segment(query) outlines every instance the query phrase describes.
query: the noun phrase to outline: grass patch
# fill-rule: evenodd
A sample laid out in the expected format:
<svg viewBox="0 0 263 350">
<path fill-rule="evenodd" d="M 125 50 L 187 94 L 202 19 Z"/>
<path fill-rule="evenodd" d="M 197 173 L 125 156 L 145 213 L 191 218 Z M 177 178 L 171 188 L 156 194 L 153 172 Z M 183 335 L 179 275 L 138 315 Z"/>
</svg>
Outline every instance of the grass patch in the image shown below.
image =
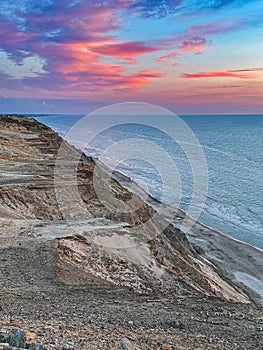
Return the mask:
<svg viewBox="0 0 263 350">
<path fill-rule="evenodd" d="M 0 119 L 1 122 L 10 123 L 20 125 L 24 127 L 29 131 L 36 132 L 43 132 L 49 130 L 49 128 L 45 125 L 39 122 L 34 119 L 25 119 L 25 117 L 21 117 L 21 119 L 20 120 L 18 116 L 11 117 L 13 116 L 1 116 Z"/>
</svg>

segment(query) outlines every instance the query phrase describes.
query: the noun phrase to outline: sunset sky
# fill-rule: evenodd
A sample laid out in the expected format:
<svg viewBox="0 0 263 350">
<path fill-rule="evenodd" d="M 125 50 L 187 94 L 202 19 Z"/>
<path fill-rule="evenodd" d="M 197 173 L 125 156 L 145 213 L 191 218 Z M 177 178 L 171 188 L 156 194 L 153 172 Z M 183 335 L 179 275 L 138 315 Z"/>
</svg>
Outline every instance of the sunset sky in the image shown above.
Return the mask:
<svg viewBox="0 0 263 350">
<path fill-rule="evenodd" d="M 263 0 L 209 0 L 203 1 L 193 0 L 157 1 L 115 0 L 96 1 L 82 0 L 47 0 L 43 1 L 23 0 L 0 0 L 0 113 L 87 113 L 98 107 L 118 102 L 139 101 L 157 104 L 168 108 L 179 114 L 226 113 L 263 113 Z"/>
</svg>

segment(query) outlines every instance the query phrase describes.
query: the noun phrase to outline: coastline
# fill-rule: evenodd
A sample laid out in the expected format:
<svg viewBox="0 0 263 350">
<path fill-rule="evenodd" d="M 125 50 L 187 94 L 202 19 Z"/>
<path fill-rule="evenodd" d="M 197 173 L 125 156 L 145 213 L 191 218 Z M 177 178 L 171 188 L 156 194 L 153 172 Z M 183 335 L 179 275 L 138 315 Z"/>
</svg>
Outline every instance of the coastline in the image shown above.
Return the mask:
<svg viewBox="0 0 263 350">
<path fill-rule="evenodd" d="M 203 256 L 220 268 L 225 276 L 248 293 L 253 301 L 263 306 L 263 251 L 245 242 L 239 241 L 203 224 L 199 222 L 196 222 L 192 230 L 186 234 L 190 242 L 199 252 Z"/>
<path fill-rule="evenodd" d="M 140 188 L 138 184 L 125 175 L 114 171 L 114 178 L 130 191 L 138 195 L 143 192 L 148 198 L 147 203 L 157 209 L 162 204 L 161 215 L 167 217 L 175 216 L 177 218 L 172 221 L 173 226 L 179 229 L 182 229 L 180 221 L 185 218 L 191 225 L 190 232 L 184 232 L 189 241 L 197 252 L 211 263 L 217 267 L 223 276 L 227 277 L 227 279 L 245 291 L 256 304 L 263 305 L 263 250 L 243 241 L 238 240 L 208 226 L 199 221 L 195 221 L 182 210 L 163 203 L 152 197 L 142 189 Z"/>
<path fill-rule="evenodd" d="M 227 157 L 220 158 L 228 158 L 240 171 L 240 178 L 229 165 L 227 160 L 222 161 L 214 161 L 211 159 L 217 159 L 224 150 L 224 147 L 237 146 L 237 141 L 235 138 L 233 145 L 230 139 L 225 140 L 226 144 L 213 137 L 211 141 L 211 153 L 208 149 L 206 156 L 210 170 L 209 173 L 210 181 L 209 179 L 210 188 L 206 202 L 199 220 L 206 225 L 229 236 L 257 247 L 263 250 L 262 241 L 262 229 L 260 217 L 260 189 L 258 186 L 260 183 L 260 176 L 257 181 L 254 176 L 261 174 L 260 161 L 257 162 L 257 151 L 250 159 L 248 154 L 252 154 L 249 144 L 249 142 L 243 145 L 244 150 L 243 155 L 238 156 L 238 152 L 229 153 Z M 162 200 L 162 195 L 155 188 L 161 188 L 161 182 L 156 181 L 156 176 L 148 175 L 148 167 L 144 166 L 139 163 L 139 167 L 133 172 L 132 166 L 129 162 L 124 162 L 118 170 L 134 180 L 144 179 L 146 185 L 152 187 L 151 193 L 157 199 Z M 209 134 L 213 135 L 213 126 L 221 123 L 220 117 L 218 122 L 211 114 L 208 118 L 192 118 L 184 120 L 198 136 L 200 143 L 205 151 L 211 137 L 206 134 L 209 129 Z M 55 118 L 50 115 L 48 120 L 43 119 L 42 121 L 51 127 L 55 127 L 60 136 L 63 138 L 74 124 L 75 119 L 70 116 Z M 188 191 L 190 196 L 190 186 L 187 191 L 183 191 L 181 199 L 180 207 L 188 211 L 187 206 L 190 203 L 186 193 Z M 104 150 L 104 142 L 102 139 L 102 145 L 96 145 L 96 151 L 90 150 L 86 150 L 91 157 L 101 155 L 100 150 Z M 118 130 L 125 134 L 127 131 L 127 138 L 132 129 L 136 135 L 136 131 L 129 127 Z M 169 188 L 172 197 L 164 202 L 174 205 L 173 198 L 173 189 Z M 252 175 L 243 183 L 239 183 L 238 179 L 243 179 L 247 172 Z M 113 131 L 107 136 L 116 141 L 118 135 Z M 226 168 L 231 174 L 229 180 L 220 174 L 226 173 Z M 147 133 L 145 135 L 155 142 L 155 136 Z M 237 119 L 235 125 L 234 133 L 237 133 L 236 126 L 237 121 L 242 124 L 242 115 L 241 120 Z M 222 114 L 222 125 L 225 131 L 225 119 Z M 204 122 L 208 124 L 205 134 L 203 131 Z M 165 139 L 161 139 L 164 146 L 169 147 Z M 256 194 L 253 190 L 252 183 L 255 183 L 254 189 L 258 189 Z M 228 195 L 225 199 L 225 192 L 227 188 Z M 219 142 L 218 148 L 213 143 L 213 139 L 216 144 Z M 77 142 L 76 145 L 84 150 Z M 70 143 L 75 144 L 73 138 Z M 238 195 L 238 188 L 240 188 L 240 195 Z M 256 203 L 255 207 L 250 203 Z M 250 207 L 255 210 L 251 212 Z M 233 123 L 230 119 L 229 124 Z M 232 189 L 228 188 L 231 184 Z M 181 118 L 190 116 L 181 116 Z M 184 176 L 183 170 L 181 175 Z M 185 182 L 187 188 L 188 184 Z"/>
<path fill-rule="evenodd" d="M 35 332 L 47 348 L 63 349 L 63 344 L 69 344 L 75 349 L 120 349 L 120 338 L 129 348 L 148 349 L 156 348 L 193 350 L 197 347 L 230 350 L 239 346 L 255 350 L 259 348 L 262 316 L 262 307 L 253 303 L 253 296 L 237 286 L 209 260 L 193 245 L 189 244 L 185 234 L 165 219 L 165 215 L 174 214 L 178 226 L 183 216 L 182 211 L 162 205 L 149 196 L 145 201 L 134 195 L 140 205 L 138 210 L 118 215 L 101 204 L 94 190 L 94 176 L 102 185 L 110 186 L 117 197 L 124 201 L 130 200 L 134 194 L 120 184 L 124 182 L 139 191 L 138 185 L 117 173 L 113 174 L 113 179 L 108 183 L 102 178 L 106 174 L 97 170 L 93 160 L 66 143 L 67 153 L 63 159 L 67 170 L 74 166 L 68 159 L 77 153 L 79 169 L 77 175 L 80 193 L 91 216 L 81 215 L 71 192 L 72 184 L 66 171 L 58 184 L 60 190 L 66 189 L 64 207 L 60 207 L 54 192 L 54 173 L 58 149 L 63 141 L 56 133 L 33 120 L 28 121 L 22 118 L 12 117 L 8 124 L 3 120 L 0 130 L 1 165 L 0 208 L 1 215 L 0 236 L 1 267 L 0 272 L 0 329 L 5 348 L 8 335 L 13 329 L 23 329 Z M 240 253 L 241 260 L 247 263 L 243 249 Z M 73 210 L 71 219 L 64 216 L 69 210 Z M 155 222 L 150 221 L 159 208 Z M 165 223 L 169 225 L 164 229 L 159 228 Z M 198 232 L 198 227 L 193 227 L 194 234 Z M 258 267 L 252 259 L 252 266 Z"/>
<path fill-rule="evenodd" d="M 104 173 L 109 173 L 115 181 L 132 193 L 135 193 L 140 198 L 146 198 L 145 202 L 160 214 L 163 218 L 172 223 L 175 228 L 182 230 L 197 253 L 209 263 L 215 266 L 222 278 L 226 278 L 230 282 L 234 282 L 235 285 L 245 291 L 255 303 L 263 304 L 263 251 L 247 243 L 237 240 L 198 221 L 194 221 L 182 210 L 160 202 L 156 199 L 152 197 L 134 181 L 125 175 L 117 171 L 112 172 L 105 165 L 99 164 L 97 159 L 93 158 L 93 161 L 100 165 Z M 182 219 L 188 220 L 192 230 L 185 232 L 181 224 Z M 44 129 L 51 130 L 42 123 Z M 170 218 L 176 218 L 173 220 Z"/>
</svg>

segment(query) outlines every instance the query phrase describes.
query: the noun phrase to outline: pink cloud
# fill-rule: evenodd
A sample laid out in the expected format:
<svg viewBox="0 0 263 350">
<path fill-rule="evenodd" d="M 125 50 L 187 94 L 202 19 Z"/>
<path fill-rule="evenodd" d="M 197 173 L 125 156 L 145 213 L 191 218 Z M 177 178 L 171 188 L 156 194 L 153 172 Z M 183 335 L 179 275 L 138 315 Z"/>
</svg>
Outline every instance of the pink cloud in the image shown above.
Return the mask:
<svg viewBox="0 0 263 350">
<path fill-rule="evenodd" d="M 202 53 L 206 46 L 207 41 L 206 40 L 205 38 L 195 37 L 191 38 L 189 38 L 184 40 L 180 46 L 179 49 L 181 53 L 196 52 L 194 53 L 200 54 Z"/>
<path fill-rule="evenodd" d="M 8 55 L 12 54 L 14 59 L 19 59 L 36 55 L 42 58 L 46 74 L 40 73 L 38 77 L 24 77 L 23 82 L 25 87 L 36 87 L 54 91 L 70 92 L 74 89 L 84 92 L 99 91 L 109 88 L 139 87 L 149 83 L 151 79 L 162 77 L 161 71 L 141 70 L 136 73 L 129 74 L 125 72 L 127 63 L 137 63 L 136 57 L 159 50 L 155 47 L 147 45 L 143 42 L 119 42 L 117 36 L 108 33 L 119 28 L 121 20 L 116 13 L 116 8 L 110 8 L 106 6 L 95 6 L 89 2 L 82 1 L 71 8 L 67 7 L 64 2 L 59 0 L 52 8 L 50 13 L 40 13 L 32 15 L 27 23 L 27 30 L 23 31 L 10 24 L 3 21 L 0 25 L 1 45 Z M 118 65 L 104 60 L 108 57 L 113 57 L 120 61 Z M 115 6 L 124 6 L 123 0 Z"/>
<path fill-rule="evenodd" d="M 6 51 L 9 57 L 13 59 L 16 62 L 20 62 L 23 58 L 28 57 L 29 51 L 31 51 L 29 48 L 30 44 L 37 40 L 37 35 L 34 33 L 29 32 L 29 33 L 20 31 L 13 25 L 4 21 L 0 15 L 0 37 L 1 39 L 0 44 L 0 48 Z M 30 54 L 34 55 L 33 53 Z"/>
<path fill-rule="evenodd" d="M 163 40 L 155 40 L 154 43 L 158 48 L 166 49 L 172 47 L 176 48 L 176 51 L 174 51 L 169 54 L 157 58 L 156 62 L 161 63 L 167 63 L 171 62 L 171 58 L 184 54 L 192 52 L 198 55 L 203 53 L 203 52 L 211 42 L 206 39 L 206 37 L 234 30 L 240 28 L 240 23 L 228 21 L 217 21 L 219 22 L 209 23 L 205 25 L 198 25 L 190 27 L 184 34 L 178 36 Z M 176 61 L 175 64 L 179 64 Z"/>
<path fill-rule="evenodd" d="M 211 36 L 239 29 L 242 25 L 240 22 L 227 20 L 221 20 L 223 21 L 219 21 L 210 23 L 203 25 L 198 25 L 190 27 L 187 32 L 187 35 L 192 36 Z"/>
<path fill-rule="evenodd" d="M 92 51 L 105 55 L 109 56 L 113 56 L 117 58 L 127 60 L 127 61 L 132 63 L 136 63 L 136 61 L 134 57 L 145 54 L 153 52 L 158 50 L 158 48 L 154 47 L 147 46 L 145 43 L 141 42 L 124 42 L 122 43 L 116 43 L 103 45 L 92 48 Z"/>
<path fill-rule="evenodd" d="M 205 38 L 195 37 L 190 37 L 188 38 L 184 38 L 181 42 L 177 44 L 177 51 L 174 51 L 166 55 L 160 57 L 156 59 L 157 64 L 158 63 L 164 63 L 168 64 L 177 65 L 179 64 L 179 62 L 171 60 L 175 57 L 188 53 L 193 52 L 196 54 L 202 54 L 204 49 L 205 49 L 207 42 Z"/>
<path fill-rule="evenodd" d="M 45 13 L 31 17 L 28 26 L 28 31 L 39 33 L 43 40 L 48 42 L 53 41 L 59 43 L 69 43 L 79 41 L 103 41 L 115 39 L 117 36 L 106 34 L 110 31 L 119 29 L 121 19 L 115 15 L 113 10 L 105 7 L 98 7 L 86 2 L 82 2 L 78 5 L 69 10 L 68 8 L 64 11 L 61 9 L 54 11 L 47 17 Z"/>
<path fill-rule="evenodd" d="M 199 78 L 203 78 L 224 77 L 230 77 L 234 78 L 247 79 L 256 78 L 257 76 L 257 72 L 262 72 L 263 68 L 259 68 L 255 69 L 250 69 L 236 70 L 216 71 L 207 72 L 189 73 L 185 73 L 180 77 L 187 78 L 195 78 L 193 79 Z"/>
<path fill-rule="evenodd" d="M 126 8 L 131 4 L 130 0 L 121 0 L 106 2 L 98 6 L 88 1 L 81 1 L 70 7 L 64 0 L 58 0 L 44 13 L 35 13 L 23 18 L 26 22 L 26 31 L 6 22 L 8 19 L 4 18 L 0 22 L 0 29 L 1 45 L 8 55 L 15 61 L 19 63 L 26 57 L 33 57 L 37 55 L 43 59 L 43 68 L 47 74 L 39 73 L 38 77 L 22 79 L 27 88 L 32 87 L 54 91 L 60 91 L 69 93 L 74 90 L 84 92 L 96 91 L 101 92 L 108 88 L 135 88 L 149 84 L 152 79 L 157 79 L 164 76 L 163 70 L 149 69 L 143 70 L 139 67 L 136 73 L 128 74 L 126 70 L 128 64 L 137 64 L 137 57 L 165 50 L 173 50 L 172 52 L 160 57 L 156 61 L 161 64 L 179 65 L 174 59 L 178 56 L 190 52 L 201 54 L 207 45 L 207 41 L 204 36 L 212 35 L 224 29 L 222 24 L 210 24 L 203 26 L 193 26 L 182 35 L 178 35 L 162 40 L 151 40 L 147 42 L 137 41 L 120 41 L 114 31 L 120 28 L 122 22 L 117 10 Z"/>
<path fill-rule="evenodd" d="M 160 57 L 156 59 L 156 62 L 159 63 L 170 63 L 173 58 L 178 56 L 181 54 L 178 52 L 172 52 L 168 54 Z M 172 65 L 176 65 L 179 63 L 177 62 L 173 62 Z"/>
<path fill-rule="evenodd" d="M 161 72 L 163 70 L 155 69 L 150 69 L 148 70 L 144 70 L 132 75 L 124 77 L 119 80 L 118 80 L 114 83 L 121 87 L 125 86 L 126 87 L 125 91 L 129 91 L 130 90 L 132 91 L 137 90 L 138 86 L 143 86 L 149 83 L 152 79 L 156 78 L 160 78 L 164 76 Z"/>
<path fill-rule="evenodd" d="M 48 58 L 47 69 L 53 73 L 37 78 L 28 78 L 24 81 L 30 85 L 35 84 L 47 88 L 50 84 L 50 89 L 68 92 L 75 90 L 82 94 L 93 92 L 100 92 L 106 89 L 121 89 L 125 88 L 134 90 L 137 88 L 147 84 L 153 79 L 163 77 L 162 68 L 154 69 L 142 70 L 137 73 L 129 74 L 125 74 L 125 65 L 119 65 L 100 63 L 100 55 L 91 51 L 95 43 L 90 44 L 84 43 L 52 44 L 48 45 L 42 48 Z"/>
</svg>

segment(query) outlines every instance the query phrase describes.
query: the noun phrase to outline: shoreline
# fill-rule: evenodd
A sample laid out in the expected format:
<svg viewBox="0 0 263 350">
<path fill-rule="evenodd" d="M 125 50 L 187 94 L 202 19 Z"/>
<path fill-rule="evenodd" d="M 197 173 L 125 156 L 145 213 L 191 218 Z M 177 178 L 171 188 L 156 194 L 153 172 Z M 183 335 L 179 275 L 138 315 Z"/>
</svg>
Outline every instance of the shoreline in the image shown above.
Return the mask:
<svg viewBox="0 0 263 350">
<path fill-rule="evenodd" d="M 249 247 L 259 251 L 262 253 L 263 253 L 263 249 L 262 249 L 251 244 L 247 242 L 237 239 L 226 234 L 221 231 L 217 230 L 210 226 L 205 224 L 200 221 L 197 222 L 205 228 L 216 233 L 217 234 L 224 236 L 224 238 L 237 242 L 238 244 L 242 244 Z"/>
<path fill-rule="evenodd" d="M 260 248 L 248 242 L 244 241 L 241 240 L 231 236 L 207 224 L 206 224 L 199 220 L 199 218 L 195 221 L 197 222 L 205 228 L 215 232 L 238 243 L 243 243 L 241 244 L 247 245 L 258 250 L 263 253 L 263 249 Z M 194 220 L 187 213 L 187 212 L 180 208 L 174 207 L 173 205 L 161 202 L 159 199 L 155 198 L 149 193 L 140 188 L 140 191 L 146 193 L 148 197 L 152 198 L 151 199 L 150 203 L 154 202 L 159 203 L 165 206 L 171 210 L 172 211 L 180 212 L 182 216 L 186 216 L 190 218 L 188 219 Z M 134 179 L 133 181 L 130 177 L 119 171 L 113 171 L 114 173 L 119 174 L 120 174 L 121 177 L 129 179 L 128 180 L 128 182 L 134 183 L 137 185 L 136 186 L 140 187 Z M 118 182 L 120 180 L 119 179 L 118 174 L 117 176 L 116 178 Z M 97 161 L 99 159 L 91 157 L 95 160 Z M 132 188 L 129 188 L 129 185 L 127 188 L 132 191 Z M 125 185 L 124 184 L 125 182 L 121 184 Z"/>
<path fill-rule="evenodd" d="M 193 223 L 189 232 L 184 232 L 187 238 L 197 252 L 211 263 L 217 267 L 223 276 L 247 293 L 253 302 L 263 306 L 263 250 L 248 243 L 229 236 L 224 233 L 193 219 L 185 212 L 181 209 L 163 203 L 149 195 L 145 190 L 141 189 L 137 183 L 127 176 L 119 172 L 113 171 L 113 178 L 130 191 L 138 195 L 141 192 L 148 195 L 148 199 L 146 202 L 158 211 L 158 206 L 163 205 L 160 214 L 165 217 L 175 216 L 171 223 L 175 228 L 182 229 L 180 223 L 183 218 Z"/>
<path fill-rule="evenodd" d="M 191 231 L 186 234 L 189 241 L 203 256 L 220 268 L 225 275 L 238 286 L 240 287 L 248 293 L 253 301 L 263 306 L 263 251 L 251 245 L 228 236 L 221 232 L 202 224 L 203 223 L 196 222 Z"/>
<path fill-rule="evenodd" d="M 119 175 L 124 178 L 126 178 L 129 182 L 133 183 L 137 186 L 136 187 L 140 188 L 140 192 L 142 192 L 146 193 L 149 198 L 151 198 L 150 202 L 149 203 L 153 204 L 153 202 L 155 202 L 161 204 L 165 206 L 174 212 L 178 212 L 183 216 L 187 216 L 190 220 L 194 220 L 196 222 L 200 225 L 209 230 L 219 234 L 225 237 L 238 243 L 240 243 L 251 247 L 263 253 L 263 249 L 260 248 L 253 245 L 249 243 L 230 236 L 225 233 L 210 226 L 198 220 L 197 221 L 187 214 L 187 212 L 180 208 L 175 207 L 169 204 L 166 204 L 155 198 L 151 196 L 152 195 L 141 188 L 140 187 L 135 180 L 133 180 L 128 176 L 124 174 L 119 171 L 113 171 L 113 173 L 117 175 L 116 178 L 117 181 L 121 182 L 122 185 L 125 186 L 125 182 L 123 182 L 123 180 L 119 178 Z M 131 190 L 132 192 L 132 188 L 127 185 L 127 189 Z M 98 160 L 99 159 L 91 157 L 97 162 L 98 161 Z M 102 165 L 105 170 L 105 165 Z"/>
</svg>

